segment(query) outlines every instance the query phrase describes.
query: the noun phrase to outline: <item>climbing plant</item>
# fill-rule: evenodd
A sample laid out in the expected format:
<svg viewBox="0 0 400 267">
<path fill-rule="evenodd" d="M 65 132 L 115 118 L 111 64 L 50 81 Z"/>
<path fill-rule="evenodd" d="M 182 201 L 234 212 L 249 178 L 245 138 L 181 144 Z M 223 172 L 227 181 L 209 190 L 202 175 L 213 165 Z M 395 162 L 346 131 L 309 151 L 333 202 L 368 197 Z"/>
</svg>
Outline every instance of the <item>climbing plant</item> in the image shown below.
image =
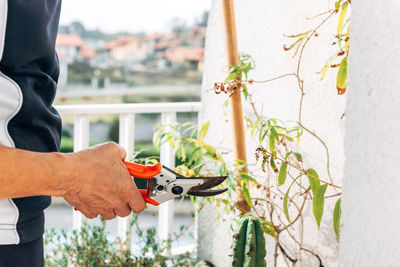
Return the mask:
<svg viewBox="0 0 400 267">
<path fill-rule="evenodd" d="M 336 71 L 336 88 L 339 95 L 345 94 L 347 86 L 347 67 L 349 51 L 350 0 L 339 0 L 334 3 L 334 7 L 312 18 L 316 21 L 316 26 L 299 34 L 287 35 L 290 45 L 283 45 L 284 51 L 293 51 L 297 61 L 294 71 L 264 80 L 254 80 L 250 78 L 251 72 L 255 67 L 255 63 L 249 54 L 240 55 L 240 63 L 236 66 L 230 66 L 230 73 L 224 81 L 215 82 L 213 90 L 216 94 L 226 94 L 228 99 L 234 92 L 240 91 L 251 108 L 252 112 L 245 119 L 248 132 L 256 146 L 254 162 L 230 162 L 227 157 L 232 151 L 228 148 L 207 144 L 206 137 L 210 123 L 208 122 L 199 127 L 190 123 L 159 126 L 154 139 L 155 143 L 169 142 L 177 150 L 177 156 L 185 163 L 177 167 L 178 171 L 187 176 L 208 175 L 228 175 L 229 192 L 215 199 L 201 200 L 200 208 L 206 201 L 210 201 L 226 213 L 238 217 L 251 216 L 259 219 L 264 233 L 275 240 L 273 255 L 275 267 L 280 256 L 290 266 L 302 261 L 302 253 L 309 253 L 323 266 L 321 255 L 304 242 L 304 231 L 305 221 L 305 208 L 308 202 L 312 207 L 312 211 L 315 221 L 315 231 L 319 228 L 325 215 L 325 199 L 335 199 L 336 203 L 332 216 L 333 220 L 332 230 L 339 240 L 339 230 L 341 211 L 341 188 L 336 182 L 330 171 L 330 154 L 327 144 L 315 131 L 311 131 L 303 120 L 303 104 L 307 89 L 303 79 L 302 66 L 304 53 L 310 41 L 319 37 L 318 31 L 330 20 L 337 17 L 337 31 L 334 35 L 335 42 L 329 43 L 338 49 L 325 63 L 321 63 L 322 68 L 319 74 L 322 81 L 328 71 Z M 258 109 L 252 93 L 257 90 L 257 85 L 287 78 L 295 78 L 299 93 L 298 119 L 294 122 L 286 122 L 279 119 L 269 117 Z M 307 164 L 299 147 L 304 134 L 310 135 L 318 141 L 325 150 L 326 168 L 321 170 Z M 235 181 L 238 175 L 241 180 L 240 185 L 247 203 L 251 209 L 250 213 L 242 214 L 237 204 L 235 190 L 237 185 Z M 246 166 L 249 170 L 248 174 L 240 171 Z"/>
</svg>

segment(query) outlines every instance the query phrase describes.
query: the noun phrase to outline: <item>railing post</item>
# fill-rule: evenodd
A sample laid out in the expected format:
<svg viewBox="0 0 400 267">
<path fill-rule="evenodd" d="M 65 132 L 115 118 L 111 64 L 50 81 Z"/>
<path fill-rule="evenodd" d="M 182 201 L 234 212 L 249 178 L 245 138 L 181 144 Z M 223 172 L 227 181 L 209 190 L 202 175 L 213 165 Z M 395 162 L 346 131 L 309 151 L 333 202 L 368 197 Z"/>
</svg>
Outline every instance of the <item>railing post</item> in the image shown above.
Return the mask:
<svg viewBox="0 0 400 267">
<path fill-rule="evenodd" d="M 169 201 L 160 205 L 158 209 L 158 236 L 160 240 L 165 240 L 169 238 L 172 232 L 174 201 Z M 174 149 L 170 146 L 168 142 L 161 145 L 160 152 L 160 160 L 162 164 L 168 166 L 172 168 L 175 167 L 175 156 Z M 176 122 L 176 112 L 166 112 L 161 114 L 161 124 L 165 126 L 172 124 Z"/>
<path fill-rule="evenodd" d="M 134 140 L 135 114 L 120 114 L 119 129 L 119 144 L 126 150 L 127 154 L 127 159 L 130 159 L 134 152 Z M 117 218 L 118 224 L 117 228 L 118 236 L 122 242 L 126 241 L 127 249 L 130 249 L 130 236 L 127 236 L 128 225 L 130 216 L 125 218 Z"/>
<path fill-rule="evenodd" d="M 76 115 L 74 119 L 74 152 L 76 152 L 85 149 L 89 147 L 89 129 L 90 123 L 89 116 L 87 115 Z M 81 228 L 82 224 L 82 214 L 78 211 L 73 210 L 73 220 L 72 224 L 74 230 L 78 230 Z"/>
</svg>

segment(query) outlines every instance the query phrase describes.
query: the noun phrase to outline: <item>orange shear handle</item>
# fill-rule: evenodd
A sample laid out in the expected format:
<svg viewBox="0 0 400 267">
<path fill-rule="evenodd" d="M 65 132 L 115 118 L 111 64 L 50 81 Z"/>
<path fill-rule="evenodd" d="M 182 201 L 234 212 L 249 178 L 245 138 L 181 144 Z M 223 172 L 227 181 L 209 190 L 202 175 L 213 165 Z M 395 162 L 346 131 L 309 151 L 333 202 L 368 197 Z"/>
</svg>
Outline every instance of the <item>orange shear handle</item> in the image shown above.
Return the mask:
<svg viewBox="0 0 400 267">
<path fill-rule="evenodd" d="M 136 177 L 134 178 L 150 179 L 160 173 L 162 169 L 162 164 L 158 163 L 154 165 L 142 165 L 134 163 L 123 161 L 131 176 Z"/>
<path fill-rule="evenodd" d="M 139 190 L 139 191 L 141 194 L 146 203 L 153 204 L 151 205 L 158 206 L 159 204 L 161 204 L 156 201 L 150 198 L 150 197 L 147 190 Z"/>
</svg>

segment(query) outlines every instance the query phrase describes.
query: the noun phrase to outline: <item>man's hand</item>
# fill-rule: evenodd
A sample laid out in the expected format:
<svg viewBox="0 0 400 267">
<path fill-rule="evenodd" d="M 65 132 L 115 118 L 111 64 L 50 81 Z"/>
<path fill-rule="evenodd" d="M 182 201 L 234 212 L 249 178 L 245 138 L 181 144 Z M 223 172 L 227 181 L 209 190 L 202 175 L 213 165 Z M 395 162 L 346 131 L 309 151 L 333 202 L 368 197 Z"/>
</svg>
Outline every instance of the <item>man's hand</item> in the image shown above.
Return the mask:
<svg viewBox="0 0 400 267">
<path fill-rule="evenodd" d="M 113 219 L 117 215 L 121 217 L 126 217 L 133 211 L 138 214 L 143 211 L 146 205 L 133 180 L 124 165 L 122 161 L 126 157 L 126 153 L 123 148 L 114 143 L 110 143 L 102 144 L 80 152 L 69 154 L 67 168 L 72 168 L 67 172 L 73 175 L 67 178 L 66 191 L 63 195 L 68 202 L 79 210 L 88 218 L 95 218 L 100 214 L 106 220 Z"/>
</svg>

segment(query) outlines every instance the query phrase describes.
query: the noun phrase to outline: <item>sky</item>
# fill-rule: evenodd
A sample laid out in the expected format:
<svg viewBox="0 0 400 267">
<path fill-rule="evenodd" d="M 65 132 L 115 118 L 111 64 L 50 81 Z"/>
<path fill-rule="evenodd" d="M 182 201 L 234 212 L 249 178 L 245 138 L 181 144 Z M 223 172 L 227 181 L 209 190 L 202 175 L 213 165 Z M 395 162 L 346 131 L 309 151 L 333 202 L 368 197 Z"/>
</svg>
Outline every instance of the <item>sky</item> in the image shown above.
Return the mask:
<svg viewBox="0 0 400 267">
<path fill-rule="evenodd" d="M 169 28 L 169 24 L 174 17 L 178 17 L 188 22 L 189 24 L 194 22 L 205 10 L 209 10 L 211 4 L 211 0 L 64 0 L 62 6 L 61 21 L 61 25 L 66 25 L 74 21 L 80 21 L 89 29 L 100 29 L 106 32 L 111 33 L 120 31 L 153 33 L 154 32 L 166 32 Z"/>
</svg>

